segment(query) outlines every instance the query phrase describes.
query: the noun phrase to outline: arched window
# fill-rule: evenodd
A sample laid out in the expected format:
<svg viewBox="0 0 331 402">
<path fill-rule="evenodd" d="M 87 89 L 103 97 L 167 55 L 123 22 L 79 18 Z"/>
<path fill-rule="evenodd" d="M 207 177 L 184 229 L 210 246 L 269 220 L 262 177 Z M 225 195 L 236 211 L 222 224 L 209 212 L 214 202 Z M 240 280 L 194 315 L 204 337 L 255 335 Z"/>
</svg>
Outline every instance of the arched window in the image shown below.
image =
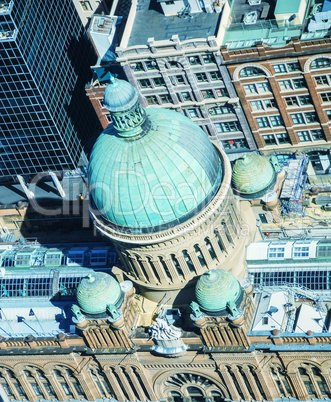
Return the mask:
<svg viewBox="0 0 331 402">
<path fill-rule="evenodd" d="M 224 244 L 218 229 L 217 227 L 214 231 L 214 232 L 216 236 L 217 243 L 221 251 L 224 252 L 225 250 Z"/>
<path fill-rule="evenodd" d="M 196 245 L 198 244 L 194 245 L 194 249 L 201 266 L 201 267 L 205 267 L 206 266 L 206 262 L 200 250 L 198 245 Z"/>
<path fill-rule="evenodd" d="M 105 398 L 113 397 L 113 395 L 108 382 L 105 375 L 96 367 L 92 367 L 91 369 L 90 367 L 90 374 L 94 383 L 95 384 L 96 384 L 100 393 L 102 397 L 107 397 Z"/>
<path fill-rule="evenodd" d="M 281 370 L 277 367 L 273 367 L 272 369 L 271 367 L 271 375 L 274 381 L 275 382 L 281 396 L 285 395 L 289 395 L 291 394 L 291 390 L 288 382 L 285 376 Z"/>
<path fill-rule="evenodd" d="M 85 394 L 82 387 L 77 379 L 73 374 L 72 370 L 62 367 L 57 366 L 53 371 L 57 380 L 62 388 L 66 396 L 70 396 L 75 398 L 77 399 L 78 398 L 85 397 Z"/>
<path fill-rule="evenodd" d="M 244 78 L 248 77 L 265 75 L 264 71 L 256 67 L 249 66 L 251 67 L 246 67 L 241 70 L 240 73 L 240 78 Z"/>
<path fill-rule="evenodd" d="M 313 69 L 318 69 L 327 68 L 331 67 L 331 58 L 327 58 L 323 57 L 322 58 L 318 58 L 312 61 L 310 67 L 313 71 Z"/>
<path fill-rule="evenodd" d="M 12 371 L 8 369 L 1 367 L 0 368 L 0 383 L 9 399 L 16 399 L 16 394 L 19 396 L 27 397 L 25 392 L 21 385 L 15 377 Z"/>
<path fill-rule="evenodd" d="M 316 392 L 307 372 L 305 369 L 300 367 L 299 369 L 299 373 L 307 391 L 308 395 L 317 396 Z"/>
<path fill-rule="evenodd" d="M 203 392 L 198 388 L 193 386 L 189 386 L 186 390 L 186 395 L 189 399 L 189 401 L 194 402 L 204 402 L 205 400 L 205 398 Z"/>
<path fill-rule="evenodd" d="M 323 397 L 328 396 L 326 397 L 330 397 L 331 395 L 331 393 L 327 386 L 327 385 L 319 369 L 315 367 L 312 367 L 311 372 L 312 370 L 312 374 L 319 388 L 319 390 Z"/>
<path fill-rule="evenodd" d="M 224 401 L 225 396 L 223 394 L 220 388 L 209 379 L 199 374 L 193 373 L 178 373 L 168 377 L 163 383 L 164 390 L 165 394 L 169 396 L 169 402 L 220 402 Z"/>
</svg>

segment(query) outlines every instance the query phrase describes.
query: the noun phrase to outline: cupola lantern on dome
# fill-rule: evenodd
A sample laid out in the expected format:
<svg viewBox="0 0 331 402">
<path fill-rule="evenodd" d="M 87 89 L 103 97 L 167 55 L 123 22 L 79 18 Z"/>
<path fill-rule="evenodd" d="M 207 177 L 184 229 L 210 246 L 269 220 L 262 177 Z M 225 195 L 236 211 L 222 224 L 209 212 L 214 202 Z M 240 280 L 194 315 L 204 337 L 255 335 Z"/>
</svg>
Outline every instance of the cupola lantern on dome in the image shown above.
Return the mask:
<svg viewBox="0 0 331 402">
<path fill-rule="evenodd" d="M 105 90 L 104 105 L 110 112 L 113 122 L 102 132 L 95 144 L 90 159 L 88 171 L 92 204 L 106 222 L 114 227 L 127 233 L 138 233 L 155 232 L 173 227 L 189 219 L 202 210 L 212 199 L 220 187 L 222 180 L 222 160 L 219 153 L 199 126 L 186 117 L 174 111 L 161 108 L 149 108 L 145 110 L 139 104 L 137 90 L 128 82 L 114 78 Z"/>
<path fill-rule="evenodd" d="M 235 193 L 246 199 L 260 199 L 273 187 L 276 181 L 276 173 L 274 168 L 269 159 L 257 154 L 251 153 L 249 154 L 245 154 L 235 161 L 232 171 L 232 185 Z"/>
</svg>

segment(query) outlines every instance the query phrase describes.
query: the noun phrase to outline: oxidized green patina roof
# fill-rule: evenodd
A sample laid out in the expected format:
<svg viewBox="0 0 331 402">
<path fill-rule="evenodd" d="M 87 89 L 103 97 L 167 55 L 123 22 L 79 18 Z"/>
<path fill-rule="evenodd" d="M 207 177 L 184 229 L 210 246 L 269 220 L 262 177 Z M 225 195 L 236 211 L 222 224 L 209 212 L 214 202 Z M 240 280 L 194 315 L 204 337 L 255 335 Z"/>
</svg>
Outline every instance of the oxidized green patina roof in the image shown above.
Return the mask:
<svg viewBox="0 0 331 402">
<path fill-rule="evenodd" d="M 221 269 L 214 269 L 201 275 L 196 285 L 195 291 L 196 299 L 202 310 L 211 315 L 216 315 L 217 313 L 221 313 L 225 311 L 228 303 L 241 301 L 243 291 L 237 279 L 228 271 Z"/>
<path fill-rule="evenodd" d="M 99 272 L 95 272 L 82 279 L 77 289 L 77 293 L 76 295 L 78 304 L 82 311 L 85 313 L 94 315 L 106 312 L 107 305 L 113 304 L 119 309 L 122 299 L 122 291 L 118 282 L 113 277 L 108 274 Z"/>
<path fill-rule="evenodd" d="M 107 86 L 104 92 L 104 107 L 111 111 L 116 112 L 120 111 L 127 110 L 134 105 L 138 98 L 138 93 L 136 89 L 128 82 L 123 80 L 115 80 L 113 76 L 110 77 L 111 85 L 107 85 Z"/>
<path fill-rule="evenodd" d="M 276 180 L 276 175 L 272 165 L 268 159 L 258 154 L 251 153 L 244 155 L 235 161 L 232 171 L 232 185 L 234 189 L 243 196 L 263 196 L 264 194 Z"/>
<path fill-rule="evenodd" d="M 115 113 L 110 109 L 115 125 L 109 125 L 99 137 L 94 146 L 89 162 L 89 187 L 95 207 L 108 222 L 121 227 L 129 228 L 135 232 L 143 232 L 152 228 L 159 230 L 177 225 L 198 213 L 213 198 L 220 186 L 222 178 L 222 169 L 220 156 L 202 129 L 188 118 L 174 111 L 158 108 L 150 108 L 145 111 L 135 103 L 129 113 Z M 119 88 L 124 81 L 117 80 Z"/>
</svg>

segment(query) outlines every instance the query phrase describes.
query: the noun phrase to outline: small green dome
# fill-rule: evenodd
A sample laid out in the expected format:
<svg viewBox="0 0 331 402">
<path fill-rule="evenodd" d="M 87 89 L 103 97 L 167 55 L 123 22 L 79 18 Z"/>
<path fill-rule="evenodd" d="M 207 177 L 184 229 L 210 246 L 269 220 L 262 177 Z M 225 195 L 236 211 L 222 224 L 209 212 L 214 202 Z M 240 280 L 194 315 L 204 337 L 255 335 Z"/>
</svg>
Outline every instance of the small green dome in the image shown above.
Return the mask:
<svg viewBox="0 0 331 402">
<path fill-rule="evenodd" d="M 196 299 L 201 308 L 202 311 L 212 316 L 220 316 L 226 314 L 227 303 L 234 301 L 238 308 L 243 298 L 243 290 L 240 285 L 238 280 L 228 271 L 221 269 L 215 269 L 202 274 L 196 284 L 195 293 Z"/>
<path fill-rule="evenodd" d="M 104 107 L 108 109 L 109 111 L 114 112 L 124 111 L 127 110 L 135 104 L 138 99 L 138 92 L 129 82 L 122 80 L 115 79 L 112 75 L 110 78 L 111 84 L 107 86 L 104 92 Z"/>
<path fill-rule="evenodd" d="M 143 111 L 137 100 L 128 112 L 111 112 L 113 124 L 109 125 L 98 138 L 91 154 L 88 170 L 91 205 L 101 213 L 101 217 L 121 230 L 137 233 L 155 232 L 173 227 L 189 219 L 201 211 L 212 199 L 220 187 L 222 180 L 222 160 L 217 150 L 200 127 L 182 114 L 162 108 L 150 108 Z M 125 81 L 117 80 L 119 87 L 131 85 Z M 131 103 L 127 100 L 126 110 Z M 114 84 L 110 83 L 108 87 L 112 88 Z"/>
<path fill-rule="evenodd" d="M 120 285 L 113 277 L 108 274 L 99 272 L 95 272 L 82 279 L 78 287 L 76 297 L 79 306 L 84 313 L 94 315 L 101 314 L 106 312 L 107 305 L 113 304 L 118 308 L 120 307 L 123 301 L 123 296 Z"/>
<path fill-rule="evenodd" d="M 235 161 L 232 171 L 232 185 L 235 192 L 245 198 L 261 198 L 274 184 L 276 180 L 276 176 L 275 171 L 269 159 L 257 154 L 251 153 L 244 155 Z"/>
</svg>

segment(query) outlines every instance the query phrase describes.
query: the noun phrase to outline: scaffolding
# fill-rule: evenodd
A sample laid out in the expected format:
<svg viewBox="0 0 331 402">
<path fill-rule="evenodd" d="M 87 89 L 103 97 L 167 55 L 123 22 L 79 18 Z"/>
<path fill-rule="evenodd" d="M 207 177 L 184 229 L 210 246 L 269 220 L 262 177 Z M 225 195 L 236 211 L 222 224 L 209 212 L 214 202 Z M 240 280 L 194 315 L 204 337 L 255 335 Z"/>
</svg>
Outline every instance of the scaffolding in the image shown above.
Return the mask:
<svg viewBox="0 0 331 402">
<path fill-rule="evenodd" d="M 287 162 L 287 166 L 284 166 L 287 174 L 283 184 L 283 187 L 280 195 L 280 199 L 282 211 L 283 214 L 292 214 L 301 215 L 303 212 L 303 194 L 307 179 L 307 174 L 308 158 L 304 155 L 300 156 L 295 159 L 289 159 Z"/>
</svg>

